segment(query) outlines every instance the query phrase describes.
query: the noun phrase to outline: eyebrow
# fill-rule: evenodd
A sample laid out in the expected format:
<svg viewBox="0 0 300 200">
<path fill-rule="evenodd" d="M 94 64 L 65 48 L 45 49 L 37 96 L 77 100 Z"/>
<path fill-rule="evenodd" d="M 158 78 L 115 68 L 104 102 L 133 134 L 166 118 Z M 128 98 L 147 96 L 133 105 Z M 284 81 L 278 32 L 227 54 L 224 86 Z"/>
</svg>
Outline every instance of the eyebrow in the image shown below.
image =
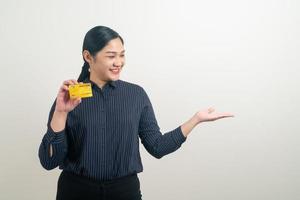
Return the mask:
<svg viewBox="0 0 300 200">
<path fill-rule="evenodd" d="M 104 53 L 112 53 L 116 54 L 118 52 L 112 51 L 107 51 Z M 124 53 L 126 51 L 124 50 L 119 53 Z"/>
</svg>

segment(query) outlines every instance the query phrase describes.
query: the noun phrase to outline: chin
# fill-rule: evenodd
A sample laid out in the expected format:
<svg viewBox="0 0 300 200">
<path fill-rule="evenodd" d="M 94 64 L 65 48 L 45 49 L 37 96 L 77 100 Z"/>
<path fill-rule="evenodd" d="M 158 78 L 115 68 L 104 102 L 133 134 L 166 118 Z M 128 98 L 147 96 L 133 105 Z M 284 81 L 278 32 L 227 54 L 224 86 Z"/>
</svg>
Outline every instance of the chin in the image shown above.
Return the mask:
<svg viewBox="0 0 300 200">
<path fill-rule="evenodd" d="M 117 76 L 112 76 L 111 75 L 110 80 L 115 81 L 119 79 L 119 75 Z"/>
</svg>

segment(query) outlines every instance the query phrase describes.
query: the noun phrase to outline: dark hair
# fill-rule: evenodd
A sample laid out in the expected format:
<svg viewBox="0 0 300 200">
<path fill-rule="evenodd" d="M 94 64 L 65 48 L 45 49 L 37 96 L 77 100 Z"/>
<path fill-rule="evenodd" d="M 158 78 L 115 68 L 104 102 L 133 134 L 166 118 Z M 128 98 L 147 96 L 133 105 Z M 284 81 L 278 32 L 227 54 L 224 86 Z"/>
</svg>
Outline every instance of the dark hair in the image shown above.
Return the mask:
<svg viewBox="0 0 300 200">
<path fill-rule="evenodd" d="M 101 50 L 106 46 L 109 41 L 116 38 L 120 38 L 120 39 L 123 45 L 125 43 L 124 42 L 121 36 L 115 31 L 108 27 L 102 26 L 96 26 L 88 31 L 85 36 L 83 42 L 82 53 L 84 50 L 88 50 L 91 55 L 95 56 L 97 52 Z M 88 63 L 83 58 L 84 62 L 84 65 L 82 66 L 82 70 L 79 76 L 78 81 L 78 82 L 82 82 L 84 79 L 90 75 L 89 68 L 90 67 Z"/>
</svg>

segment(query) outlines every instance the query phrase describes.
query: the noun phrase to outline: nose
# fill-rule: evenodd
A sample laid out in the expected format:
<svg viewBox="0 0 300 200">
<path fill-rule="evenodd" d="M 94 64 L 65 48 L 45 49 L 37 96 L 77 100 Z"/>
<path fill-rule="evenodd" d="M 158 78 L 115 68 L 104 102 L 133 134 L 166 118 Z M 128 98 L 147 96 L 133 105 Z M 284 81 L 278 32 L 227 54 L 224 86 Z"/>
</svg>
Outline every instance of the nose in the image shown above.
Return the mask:
<svg viewBox="0 0 300 200">
<path fill-rule="evenodd" d="M 122 67 L 123 63 L 121 60 L 116 60 L 113 65 L 116 67 Z"/>
</svg>

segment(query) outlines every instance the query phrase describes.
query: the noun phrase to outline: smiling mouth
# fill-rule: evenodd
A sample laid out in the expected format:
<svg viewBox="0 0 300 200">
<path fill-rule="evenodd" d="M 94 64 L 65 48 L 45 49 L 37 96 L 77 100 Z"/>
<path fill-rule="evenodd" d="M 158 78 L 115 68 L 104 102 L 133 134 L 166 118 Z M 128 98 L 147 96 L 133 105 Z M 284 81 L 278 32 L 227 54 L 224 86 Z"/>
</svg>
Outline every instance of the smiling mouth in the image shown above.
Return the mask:
<svg viewBox="0 0 300 200">
<path fill-rule="evenodd" d="M 109 69 L 112 73 L 117 74 L 120 72 L 120 69 Z"/>
</svg>

